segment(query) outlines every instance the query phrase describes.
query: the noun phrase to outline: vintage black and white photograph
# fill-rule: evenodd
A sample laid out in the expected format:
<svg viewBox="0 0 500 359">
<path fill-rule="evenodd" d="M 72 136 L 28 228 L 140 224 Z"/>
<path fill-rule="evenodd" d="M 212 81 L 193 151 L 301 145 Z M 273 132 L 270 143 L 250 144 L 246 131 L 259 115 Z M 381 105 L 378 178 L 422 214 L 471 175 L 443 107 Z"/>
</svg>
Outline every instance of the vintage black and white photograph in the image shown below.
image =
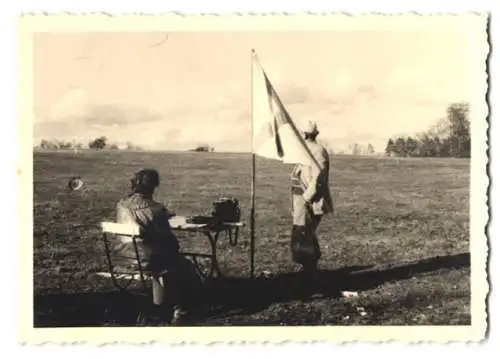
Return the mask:
<svg viewBox="0 0 500 359">
<path fill-rule="evenodd" d="M 182 17 L 162 21 L 131 16 L 117 20 L 96 15 L 65 17 L 61 15 L 23 18 L 26 40 L 25 63 L 31 74 L 26 80 L 24 111 L 32 121 L 32 191 L 32 242 L 27 238 L 32 287 L 25 293 L 32 298 L 32 330 L 48 328 L 79 328 L 170 327 L 173 333 L 179 327 L 276 327 L 334 327 L 340 332 L 350 327 L 393 328 L 394 332 L 421 326 L 424 337 L 435 327 L 468 329 L 469 339 L 481 339 L 485 331 L 487 188 L 486 162 L 488 37 L 486 16 L 469 14 L 452 16 L 305 16 L 300 20 L 281 21 L 279 16 L 218 18 Z"/>
</svg>

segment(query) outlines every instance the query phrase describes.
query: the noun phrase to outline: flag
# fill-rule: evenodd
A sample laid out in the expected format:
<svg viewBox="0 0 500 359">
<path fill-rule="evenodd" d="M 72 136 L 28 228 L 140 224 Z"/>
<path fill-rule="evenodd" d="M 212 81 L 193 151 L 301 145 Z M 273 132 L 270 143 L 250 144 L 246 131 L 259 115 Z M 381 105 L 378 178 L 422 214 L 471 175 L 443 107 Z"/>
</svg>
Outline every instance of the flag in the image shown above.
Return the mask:
<svg viewBox="0 0 500 359">
<path fill-rule="evenodd" d="M 253 153 L 261 157 L 278 160 L 284 163 L 297 164 L 301 164 L 311 166 L 316 166 L 320 171 L 321 167 L 314 157 L 311 153 L 304 140 L 281 101 L 260 63 L 256 54 L 253 51 L 252 62 L 252 129 Z"/>
</svg>

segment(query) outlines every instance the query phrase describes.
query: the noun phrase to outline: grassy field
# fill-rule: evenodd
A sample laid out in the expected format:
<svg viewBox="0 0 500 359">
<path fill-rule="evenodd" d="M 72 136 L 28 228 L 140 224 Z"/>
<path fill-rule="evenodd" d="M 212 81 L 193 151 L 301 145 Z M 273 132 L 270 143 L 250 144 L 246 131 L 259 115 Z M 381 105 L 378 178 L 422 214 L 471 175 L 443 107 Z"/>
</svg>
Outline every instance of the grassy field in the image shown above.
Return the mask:
<svg viewBox="0 0 500 359">
<path fill-rule="evenodd" d="M 109 306 L 130 312 L 125 300 L 117 297 L 109 280 L 99 278 L 92 273 L 106 269 L 98 225 L 101 220 L 114 219 L 115 204 L 128 190 L 130 174 L 142 167 L 155 167 L 160 173 L 162 181 L 156 198 L 181 215 L 203 214 L 211 210 L 211 202 L 224 195 L 239 198 L 247 226 L 241 233 L 239 244 L 232 246 L 222 239 L 219 244 L 219 261 L 223 273 L 230 278 L 208 293 L 213 309 L 193 325 L 317 325 L 470 324 L 469 195 L 470 160 L 446 159 L 395 159 L 341 156 L 332 158 L 331 190 L 335 200 L 335 214 L 324 219 L 318 230 L 322 252 L 319 284 L 308 291 L 297 285 L 289 250 L 289 234 L 291 223 L 288 180 L 291 167 L 257 158 L 256 225 L 256 273 L 267 271 L 272 275 L 249 280 L 249 246 L 250 156 L 241 154 L 203 153 L 135 153 L 118 152 L 34 153 L 34 259 L 35 326 L 104 325 L 102 313 Z M 180 237 L 183 246 L 198 250 L 209 249 L 202 237 Z M 66 188 L 69 177 L 80 175 L 86 184 L 83 190 L 71 192 Z M 345 299 L 340 293 L 344 290 L 358 291 L 359 297 Z M 129 324 L 122 315 L 122 325 Z"/>
</svg>

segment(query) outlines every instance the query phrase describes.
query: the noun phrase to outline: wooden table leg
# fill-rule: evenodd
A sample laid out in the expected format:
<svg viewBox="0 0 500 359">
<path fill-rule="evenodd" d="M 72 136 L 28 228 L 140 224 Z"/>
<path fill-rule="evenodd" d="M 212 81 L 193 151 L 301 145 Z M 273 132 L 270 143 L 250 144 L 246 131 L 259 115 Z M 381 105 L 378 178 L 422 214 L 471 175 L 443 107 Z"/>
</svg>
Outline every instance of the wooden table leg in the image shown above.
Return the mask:
<svg viewBox="0 0 500 359">
<path fill-rule="evenodd" d="M 206 234 L 209 240 L 211 247 L 212 254 L 211 255 L 211 267 L 209 275 L 209 277 L 215 278 L 221 276 L 221 273 L 218 265 L 217 256 L 217 248 L 216 246 L 218 238 L 220 232 L 218 230 L 213 237 L 210 232 L 207 231 Z"/>
</svg>

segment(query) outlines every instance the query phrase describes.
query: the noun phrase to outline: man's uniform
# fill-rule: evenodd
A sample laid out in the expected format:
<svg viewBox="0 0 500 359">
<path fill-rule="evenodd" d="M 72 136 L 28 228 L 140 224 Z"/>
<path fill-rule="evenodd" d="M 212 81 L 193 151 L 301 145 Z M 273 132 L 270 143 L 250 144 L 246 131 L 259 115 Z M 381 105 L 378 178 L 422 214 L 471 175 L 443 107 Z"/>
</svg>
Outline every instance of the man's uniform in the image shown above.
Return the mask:
<svg viewBox="0 0 500 359">
<path fill-rule="evenodd" d="M 318 240 L 315 232 L 320 223 L 322 216 L 333 212 L 333 203 L 329 188 L 329 172 L 330 166 L 329 155 L 326 149 L 315 141 L 306 139 L 306 143 L 314 157 L 322 168 L 321 172 L 313 167 L 300 164 L 295 167 L 291 175 L 291 180 L 293 223 L 291 243 L 292 259 L 297 263 L 303 265 L 305 269 L 315 268 L 317 263 L 321 256 Z M 316 126 L 311 123 L 307 132 L 312 133 L 317 132 Z"/>
<path fill-rule="evenodd" d="M 142 241 L 137 241 L 140 258 L 149 268 L 158 270 L 167 269 L 171 266 L 175 256 L 178 254 L 179 248 L 178 240 L 172 231 L 169 222 L 170 214 L 163 204 L 157 202 L 138 193 L 133 194 L 120 200 L 117 205 L 117 222 L 138 224 L 140 228 Z M 135 258 L 135 250 L 132 242 L 123 241 L 118 237 L 118 241 L 114 247 L 115 251 L 127 257 L 131 258 Z"/>
</svg>

